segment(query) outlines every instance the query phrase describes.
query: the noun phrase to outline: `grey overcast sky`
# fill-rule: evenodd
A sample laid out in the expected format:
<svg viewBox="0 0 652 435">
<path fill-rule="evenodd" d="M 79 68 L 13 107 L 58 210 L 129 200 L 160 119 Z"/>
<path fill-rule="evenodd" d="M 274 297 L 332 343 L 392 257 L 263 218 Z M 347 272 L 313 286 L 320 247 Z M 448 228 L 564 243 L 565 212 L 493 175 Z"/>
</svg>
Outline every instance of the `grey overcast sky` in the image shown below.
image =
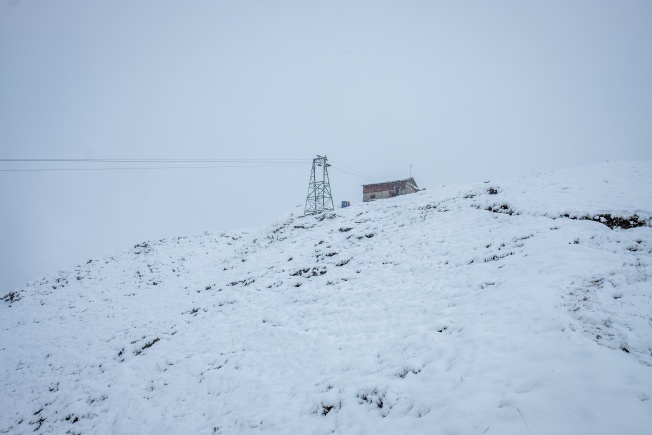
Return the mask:
<svg viewBox="0 0 652 435">
<path fill-rule="evenodd" d="M 609 160 L 652 160 L 652 3 L 648 1 L 577 0 L 549 1 L 146 1 L 2 0 L 0 7 L 0 158 L 231 159 L 311 159 L 318 154 L 380 180 L 407 178 L 412 163 L 414 176 L 420 187 L 481 181 Z M 144 240 L 266 224 L 303 208 L 311 166 L 52 172 L 0 172 L 0 296 L 15 287 L 100 256 L 127 249 Z M 341 171 L 331 170 L 334 199 L 361 202 L 361 179 Z M 0 162 L 0 169 L 126 167 L 134 164 L 24 164 Z"/>
</svg>

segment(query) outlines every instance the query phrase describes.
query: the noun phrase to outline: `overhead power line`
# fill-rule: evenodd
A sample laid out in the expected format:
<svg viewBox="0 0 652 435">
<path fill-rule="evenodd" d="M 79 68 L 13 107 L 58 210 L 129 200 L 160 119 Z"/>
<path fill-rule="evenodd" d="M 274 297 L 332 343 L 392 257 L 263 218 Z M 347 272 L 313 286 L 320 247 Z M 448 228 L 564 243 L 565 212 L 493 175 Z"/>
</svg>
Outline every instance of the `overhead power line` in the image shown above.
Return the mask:
<svg viewBox="0 0 652 435">
<path fill-rule="evenodd" d="M 78 171 L 104 171 L 193 169 L 240 168 L 279 167 L 287 167 L 300 166 L 312 164 L 312 160 L 302 159 L 262 159 L 258 158 L 248 159 L 171 158 L 167 159 L 155 158 L 0 158 L 0 162 L 10 165 L 21 164 L 19 168 L 0 168 L 0 172 L 55 172 Z M 358 178 L 368 182 L 378 182 L 379 180 L 342 163 L 332 162 L 331 167 L 338 171 Z M 55 166 L 64 163 L 76 165 L 94 165 L 91 167 L 59 167 Z M 48 165 L 55 165 L 52 167 L 40 167 L 36 168 L 23 166 L 35 163 L 42 163 Z M 117 164 L 125 165 L 136 164 L 140 166 L 116 166 L 104 167 L 103 164 Z M 162 165 L 164 166 L 142 166 L 143 164 Z"/>
<path fill-rule="evenodd" d="M 297 164 L 288 164 L 270 165 L 266 164 L 236 165 L 222 165 L 200 166 L 170 166 L 148 167 L 113 167 L 91 168 L 44 168 L 22 169 L 0 169 L 0 172 L 41 172 L 64 171 L 104 171 L 127 170 L 154 170 L 177 169 L 203 169 L 226 168 L 248 168 L 271 167 L 284 167 L 307 166 L 307 163 L 301 163 Z"/>
<path fill-rule="evenodd" d="M 0 163 L 11 164 L 27 164 L 40 163 L 57 165 L 63 163 L 100 165 L 113 163 L 126 164 L 166 164 L 166 166 L 132 166 L 110 167 L 47 167 L 31 168 L 27 167 L 0 169 L 0 172 L 51 172 L 74 171 L 104 171 L 127 170 L 151 170 L 174 169 L 203 169 L 226 168 L 273 167 L 301 166 L 310 164 L 312 160 L 300 159 L 175 159 L 140 158 L 136 159 L 108 159 L 92 158 L 74 159 L 52 158 L 10 159 L 2 158 Z M 201 166 L 197 165 L 208 163 L 219 163 L 215 165 Z M 175 163 L 180 165 L 168 166 Z"/>
<path fill-rule="evenodd" d="M 351 167 L 341 163 L 333 161 L 333 164 L 335 164 L 342 167 L 354 172 L 356 172 L 368 178 L 374 178 L 372 177 L 367 175 Z"/>
<path fill-rule="evenodd" d="M 333 163 L 332 168 L 344 173 L 351 175 L 364 180 L 373 182 L 377 182 L 378 180 L 372 177 L 368 176 L 356 171 L 347 170 L 342 167 L 344 165 L 334 164 Z"/>
<path fill-rule="evenodd" d="M 0 159 L 0 162 L 22 163 L 47 162 L 51 162 L 60 163 L 64 162 L 71 163 L 264 163 L 273 164 L 296 163 L 303 163 L 307 164 L 313 161 L 306 159 L 143 159 L 98 159 L 94 158 L 76 159 L 51 159 Z"/>
</svg>

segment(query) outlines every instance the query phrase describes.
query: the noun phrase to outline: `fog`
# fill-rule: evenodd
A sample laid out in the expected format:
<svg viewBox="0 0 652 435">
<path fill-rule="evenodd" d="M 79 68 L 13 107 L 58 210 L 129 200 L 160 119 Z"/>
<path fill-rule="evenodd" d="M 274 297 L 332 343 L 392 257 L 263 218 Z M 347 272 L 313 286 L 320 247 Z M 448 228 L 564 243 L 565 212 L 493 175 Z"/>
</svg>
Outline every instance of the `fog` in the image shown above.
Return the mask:
<svg viewBox="0 0 652 435">
<path fill-rule="evenodd" d="M 330 174 L 334 201 L 362 202 L 361 184 L 370 182 L 341 168 L 382 181 L 406 178 L 411 172 L 421 188 L 502 178 L 609 160 L 652 160 L 652 3 L 646 1 L 450 2 L 317 1 L 313 2 L 223 2 L 117 1 L 101 3 L 9 0 L 0 5 L 0 159 L 248 159 L 247 163 L 178 163 L 0 162 L 0 295 L 27 282 L 151 239 L 261 225 L 303 210 L 310 173 L 309 163 L 318 153 L 335 162 Z M 90 169 L 114 167 L 132 169 L 16 172 L 7 169 Z M 305 164 L 279 166 L 270 159 L 291 159 Z M 133 169 L 163 166 L 184 169 Z M 252 163 L 257 158 L 271 166 Z"/>
</svg>

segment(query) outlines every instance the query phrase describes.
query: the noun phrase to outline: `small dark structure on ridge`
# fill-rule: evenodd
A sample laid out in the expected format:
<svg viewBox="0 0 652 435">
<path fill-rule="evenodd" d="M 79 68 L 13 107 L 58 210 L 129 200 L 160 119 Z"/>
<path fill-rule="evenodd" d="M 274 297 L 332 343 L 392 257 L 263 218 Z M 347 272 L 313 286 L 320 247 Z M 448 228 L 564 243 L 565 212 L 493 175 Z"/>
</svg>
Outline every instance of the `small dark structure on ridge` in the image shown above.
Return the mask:
<svg viewBox="0 0 652 435">
<path fill-rule="evenodd" d="M 417 192 L 419 189 L 413 177 L 407 179 L 387 182 L 373 184 L 363 185 L 363 202 L 373 201 L 379 199 L 383 199 Z"/>
</svg>

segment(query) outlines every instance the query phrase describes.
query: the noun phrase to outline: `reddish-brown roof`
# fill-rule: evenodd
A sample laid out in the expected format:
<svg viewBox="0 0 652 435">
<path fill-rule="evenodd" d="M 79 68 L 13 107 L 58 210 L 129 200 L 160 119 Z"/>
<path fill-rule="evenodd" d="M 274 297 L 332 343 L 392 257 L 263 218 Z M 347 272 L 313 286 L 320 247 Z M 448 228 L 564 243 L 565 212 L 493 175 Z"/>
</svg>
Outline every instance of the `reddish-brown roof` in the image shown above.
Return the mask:
<svg viewBox="0 0 652 435">
<path fill-rule="evenodd" d="M 370 193 L 393 190 L 395 186 L 401 187 L 405 187 L 409 183 L 416 187 L 417 185 L 413 178 L 408 178 L 408 179 L 379 183 L 363 185 L 363 193 Z"/>
</svg>

